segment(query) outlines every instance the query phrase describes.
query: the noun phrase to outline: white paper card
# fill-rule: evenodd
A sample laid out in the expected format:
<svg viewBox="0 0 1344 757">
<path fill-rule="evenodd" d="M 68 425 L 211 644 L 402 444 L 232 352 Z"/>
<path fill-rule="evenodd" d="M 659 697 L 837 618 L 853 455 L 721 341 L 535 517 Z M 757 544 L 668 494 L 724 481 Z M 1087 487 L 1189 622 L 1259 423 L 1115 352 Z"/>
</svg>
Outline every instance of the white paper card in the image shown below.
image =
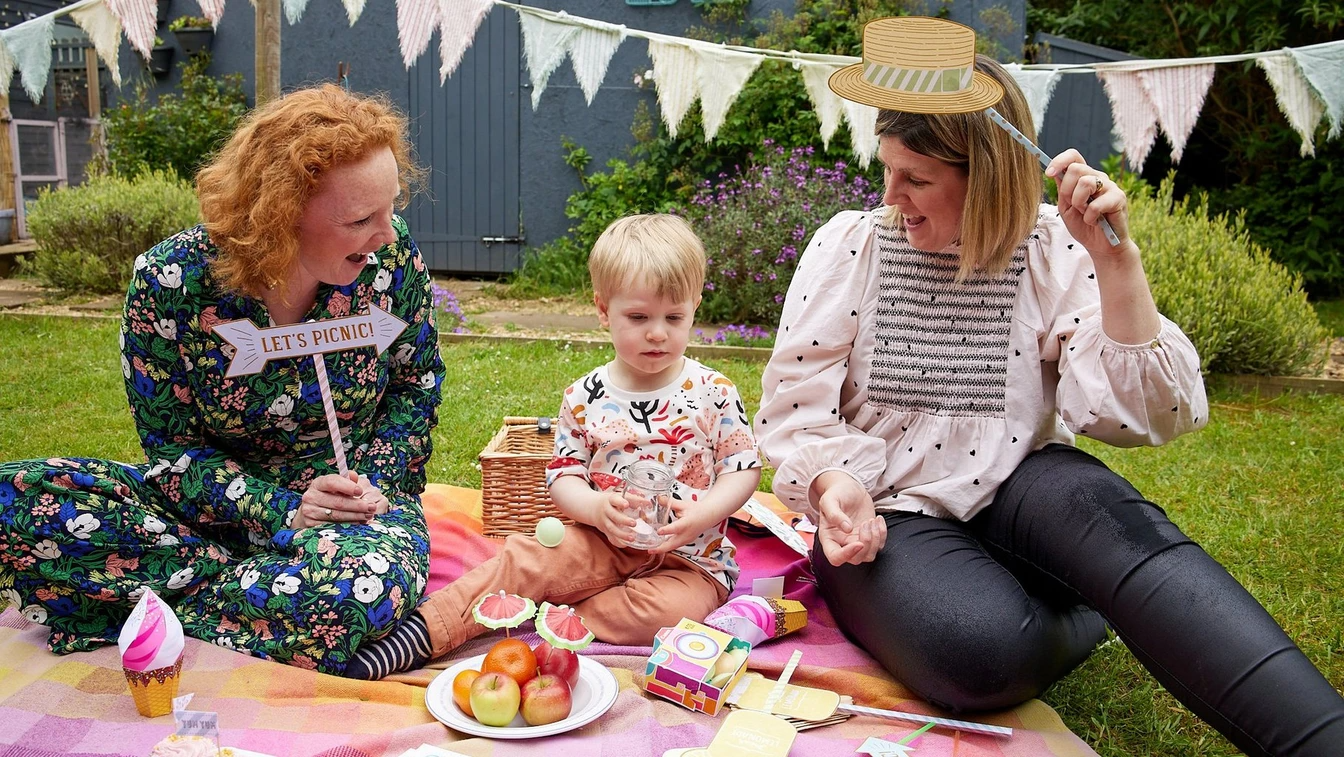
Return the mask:
<svg viewBox="0 0 1344 757">
<path fill-rule="evenodd" d="M 779 576 L 777 577 L 759 578 L 753 580 L 752 590 L 752 594 L 759 597 L 768 598 L 782 599 L 784 592 L 784 583 L 785 577 Z"/>
<path fill-rule="evenodd" d="M 804 557 L 808 557 L 809 553 L 806 544 L 796 531 L 775 514 L 771 509 L 753 498 L 748 500 L 743 506 L 751 515 L 762 523 L 768 530 L 779 538 L 794 551 Z"/>
</svg>

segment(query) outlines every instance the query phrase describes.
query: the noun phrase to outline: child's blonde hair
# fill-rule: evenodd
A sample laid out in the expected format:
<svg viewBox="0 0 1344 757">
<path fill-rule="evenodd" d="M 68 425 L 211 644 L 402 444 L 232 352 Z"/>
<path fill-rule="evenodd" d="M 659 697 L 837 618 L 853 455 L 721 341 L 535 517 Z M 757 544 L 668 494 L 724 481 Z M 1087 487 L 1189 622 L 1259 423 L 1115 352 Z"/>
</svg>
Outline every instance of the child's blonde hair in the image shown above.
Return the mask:
<svg viewBox="0 0 1344 757">
<path fill-rule="evenodd" d="M 646 285 L 654 288 L 658 296 L 676 301 L 693 300 L 699 297 L 704 284 L 706 257 L 703 245 L 686 220 L 672 214 L 643 214 L 623 217 L 610 224 L 596 241 L 589 257 L 589 270 L 594 293 L 605 299 L 617 292 L 632 286 Z"/>
</svg>

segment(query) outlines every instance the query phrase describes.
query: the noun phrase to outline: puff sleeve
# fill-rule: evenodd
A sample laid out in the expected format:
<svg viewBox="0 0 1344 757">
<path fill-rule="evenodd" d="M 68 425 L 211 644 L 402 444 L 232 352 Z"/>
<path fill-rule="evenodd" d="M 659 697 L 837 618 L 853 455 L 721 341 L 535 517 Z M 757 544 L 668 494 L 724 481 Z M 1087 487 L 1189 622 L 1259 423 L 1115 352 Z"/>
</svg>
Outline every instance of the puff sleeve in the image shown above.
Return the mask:
<svg viewBox="0 0 1344 757">
<path fill-rule="evenodd" d="M 841 411 L 842 387 L 849 373 L 849 360 L 857 339 L 861 314 L 874 307 L 876 244 L 872 240 L 873 213 L 849 211 L 838 214 L 817 231 L 799 263 L 787 294 L 773 353 L 762 377 L 762 406 L 754 421 L 759 448 L 777 471 L 772 482 L 775 494 L 788 506 L 815 509 L 808 492 L 814 478 L 827 470 L 844 470 L 871 492 L 885 467 L 886 441 L 869 435 L 849 423 Z"/>
<path fill-rule="evenodd" d="M 1045 325 L 1040 333 L 1041 358 L 1059 364 L 1055 401 L 1060 416 L 1070 431 L 1117 446 L 1159 445 L 1207 423 L 1208 408 L 1198 355 L 1192 343 L 1176 324 L 1162 316 L 1160 332 L 1144 344 L 1121 344 L 1104 333 L 1095 269 L 1087 252 L 1070 237 L 1061 219 L 1047 215 L 1028 261 Z"/>
</svg>

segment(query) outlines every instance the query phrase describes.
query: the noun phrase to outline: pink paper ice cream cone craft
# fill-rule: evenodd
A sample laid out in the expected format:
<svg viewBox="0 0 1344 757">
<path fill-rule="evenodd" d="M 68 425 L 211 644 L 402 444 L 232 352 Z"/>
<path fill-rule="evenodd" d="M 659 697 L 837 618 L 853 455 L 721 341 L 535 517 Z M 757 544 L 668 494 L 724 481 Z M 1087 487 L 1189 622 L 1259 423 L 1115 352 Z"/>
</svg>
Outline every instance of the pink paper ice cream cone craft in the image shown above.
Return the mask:
<svg viewBox="0 0 1344 757">
<path fill-rule="evenodd" d="M 801 603 L 793 600 L 767 598 L 750 595 L 744 595 L 735 598 L 711 613 L 704 621 L 705 625 L 716 628 L 746 641 L 754 646 L 800 629 L 807 624 L 807 611 Z"/>
<path fill-rule="evenodd" d="M 172 609 L 150 589 L 146 589 L 144 594 L 125 622 L 118 640 L 123 668 L 138 711 L 145 717 L 155 717 L 168 714 L 172 711 L 172 699 L 177 695 L 181 673 L 181 661 L 185 644 L 182 626 Z"/>
</svg>

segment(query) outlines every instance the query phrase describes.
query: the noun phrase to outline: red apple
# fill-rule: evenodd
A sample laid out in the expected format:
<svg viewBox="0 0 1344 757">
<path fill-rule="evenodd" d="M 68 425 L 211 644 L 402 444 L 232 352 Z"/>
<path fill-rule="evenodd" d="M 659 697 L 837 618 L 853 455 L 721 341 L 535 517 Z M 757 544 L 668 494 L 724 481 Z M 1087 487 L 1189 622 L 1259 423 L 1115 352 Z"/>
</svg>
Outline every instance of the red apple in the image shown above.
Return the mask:
<svg viewBox="0 0 1344 757">
<path fill-rule="evenodd" d="M 484 673 L 471 684 L 469 700 L 473 716 L 484 725 L 499 727 L 507 726 L 518 713 L 521 695 L 519 687 L 514 679 L 501 673 Z"/>
<path fill-rule="evenodd" d="M 570 686 L 561 678 L 552 674 L 542 674 L 527 682 L 522 689 L 521 700 L 521 714 L 529 726 L 544 725 L 560 721 L 568 717 L 572 708 L 572 696 Z"/>
<path fill-rule="evenodd" d="M 571 689 L 576 686 L 579 678 L 580 664 L 578 654 L 574 651 L 552 647 L 548 642 L 543 641 L 534 651 L 541 674 L 551 674 L 557 676 L 566 682 Z"/>
</svg>

